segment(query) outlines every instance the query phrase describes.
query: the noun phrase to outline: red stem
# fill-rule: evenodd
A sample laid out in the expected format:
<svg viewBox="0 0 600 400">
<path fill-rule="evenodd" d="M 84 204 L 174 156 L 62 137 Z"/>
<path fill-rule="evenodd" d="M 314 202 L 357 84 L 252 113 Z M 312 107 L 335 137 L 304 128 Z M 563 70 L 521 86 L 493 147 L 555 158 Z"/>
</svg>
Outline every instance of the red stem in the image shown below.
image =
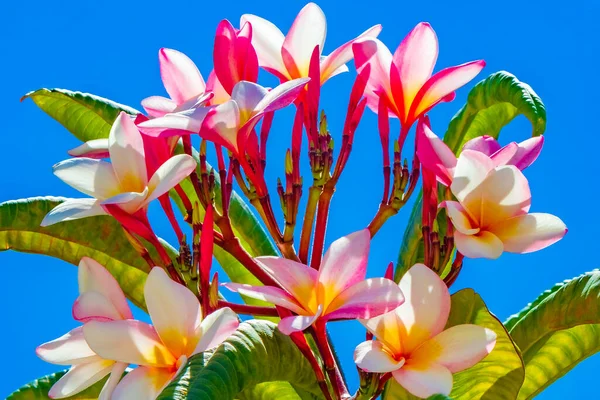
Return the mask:
<svg viewBox="0 0 600 400">
<path fill-rule="evenodd" d="M 272 307 L 255 306 L 233 303 L 227 301 L 219 300 L 218 305 L 219 308 L 228 307 L 238 314 L 250 315 L 257 316 L 261 316 L 278 317 L 279 314 L 276 308 Z"/>
</svg>

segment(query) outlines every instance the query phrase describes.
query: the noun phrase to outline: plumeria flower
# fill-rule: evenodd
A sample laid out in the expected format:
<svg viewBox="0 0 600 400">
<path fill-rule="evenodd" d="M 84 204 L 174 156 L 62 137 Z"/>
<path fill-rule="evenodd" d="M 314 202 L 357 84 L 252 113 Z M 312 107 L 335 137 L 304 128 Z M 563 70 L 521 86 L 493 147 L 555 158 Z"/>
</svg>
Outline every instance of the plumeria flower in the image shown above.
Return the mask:
<svg viewBox="0 0 600 400">
<path fill-rule="evenodd" d="M 315 3 L 308 3 L 299 13 L 286 36 L 272 23 L 258 16 L 247 14 L 242 16 L 240 25 L 250 22 L 254 30 L 252 38 L 252 43 L 257 53 L 260 66 L 277 76 L 283 81 L 305 77 L 308 77 L 310 60 L 315 47 L 319 45 L 319 51 L 322 55 L 326 34 L 326 19 L 322 10 Z M 369 37 L 375 37 L 381 32 L 381 25 L 377 25 L 362 33 L 359 37 L 348 42 L 339 47 L 327 56 L 320 56 L 320 84 L 324 83 L 330 78 L 340 73 L 349 71 L 345 64 L 352 59 L 352 43 L 360 38 Z"/>
<path fill-rule="evenodd" d="M 542 149 L 544 140 L 542 136 L 532 137 L 520 143 L 512 142 L 503 147 L 491 136 L 481 136 L 470 140 L 463 145 L 463 150 L 470 150 L 479 152 L 486 155 L 493 161 L 495 166 L 512 165 L 523 171 L 536 160 Z M 449 147 L 436 135 L 431 130 L 426 121 L 420 121 L 418 127 L 417 152 L 419 159 L 425 168 L 435 173 L 439 182 L 446 186 L 450 186 L 457 163 L 457 158 Z"/>
<path fill-rule="evenodd" d="M 114 122 L 109 135 L 108 146 L 110 161 L 88 158 L 75 158 L 58 163 L 53 167 L 55 175 L 74 188 L 93 197 L 82 199 L 69 199 L 53 209 L 42 221 L 42 226 L 48 226 L 59 222 L 92 216 L 106 214 L 103 205 L 115 205 L 128 214 L 132 214 L 145 209 L 150 202 L 168 191 L 190 174 L 196 166 L 195 160 L 189 155 L 175 155 L 162 164 L 148 180 L 143 139 L 131 118 L 126 113 L 121 113 Z"/>
<path fill-rule="evenodd" d="M 380 98 L 392 115 L 399 118 L 403 129 L 407 132 L 415 121 L 439 102 L 454 100 L 455 91 L 473 79 L 485 65 L 485 61 L 475 61 L 442 70 L 431 76 L 438 56 L 438 40 L 434 31 L 428 23 L 419 23 L 403 40 L 393 55 L 383 43 L 375 38 L 363 38 L 352 45 L 356 67 L 359 74 L 368 64 L 370 68 L 370 76 L 365 94 L 370 108 L 377 113 Z"/>
<path fill-rule="evenodd" d="M 355 350 L 354 359 L 358 367 L 368 372 L 381 373 L 391 372 L 395 380 L 414 396 L 427 398 L 435 394 L 449 395 L 453 385 L 453 374 L 469 368 L 479 362 L 493 350 L 496 340 L 496 334 L 492 330 L 472 324 L 457 325 L 444 330 L 449 316 L 451 303 L 450 296 L 446 285 L 436 274 L 423 264 L 415 264 L 402 278 L 399 285 L 406 297 L 406 301 L 394 311 L 360 322 L 378 339 L 362 342 Z"/>
<path fill-rule="evenodd" d="M 283 258 L 271 257 L 259 257 L 255 259 L 263 268 L 283 289 L 267 286 L 256 287 L 244 284 L 228 283 L 223 284 L 229 289 L 249 297 L 269 302 L 287 309 L 299 315 L 282 318 L 278 326 L 280 331 L 287 335 L 307 328 L 318 320 L 325 321 L 340 319 L 370 318 L 392 310 L 403 302 L 403 293 L 393 281 L 383 278 L 365 279 L 370 242 L 369 230 L 362 230 L 341 238 L 333 242 L 325 255 L 318 271 L 303 264 Z"/>
<path fill-rule="evenodd" d="M 497 258 L 505 251 L 515 253 L 527 253 L 542 249 L 560 240 L 567 232 L 566 226 L 558 217 L 543 213 L 528 213 L 531 203 L 531 196 L 528 181 L 520 170 L 515 165 L 496 166 L 493 160 L 483 153 L 472 150 L 464 150 L 459 157 L 453 173 L 450 189 L 458 201 L 446 201 L 439 205 L 445 208 L 455 228 L 454 241 L 459 252 L 469 258 Z"/>
<path fill-rule="evenodd" d="M 255 83 L 244 81 L 239 82 L 234 86 L 230 100 L 220 105 L 213 107 L 204 107 L 178 113 L 168 114 L 163 117 L 149 120 L 138 125 L 144 133 L 153 136 L 168 136 L 178 132 L 199 133 L 202 137 L 225 147 L 237 155 L 242 154 L 243 146 L 249 134 L 265 113 L 271 112 L 287 106 L 293 102 L 309 79 L 303 78 L 289 81 L 269 90 Z"/>
<path fill-rule="evenodd" d="M 171 280 L 162 268 L 156 267 L 151 270 L 144 287 L 145 302 L 153 325 L 131 319 L 120 321 L 116 320 L 107 322 L 93 321 L 86 323 L 83 328 L 84 337 L 92 350 L 101 357 L 139 366 L 124 377 L 115 389 L 112 396 L 112 400 L 127 400 L 131 399 L 154 400 L 168 384 L 183 368 L 191 356 L 219 345 L 237 329 L 239 322 L 235 313 L 228 308 L 222 308 L 202 319 L 200 305 L 195 295 L 187 288 Z"/>
<path fill-rule="evenodd" d="M 59 365 L 71 365 L 71 369 L 53 385 L 48 394 L 49 398 L 62 398 L 71 396 L 82 391 L 110 374 L 110 378 L 106 382 L 99 396 L 99 400 L 108 400 L 126 368 L 128 364 L 101 358 L 91 349 L 84 338 L 82 327 L 78 327 L 59 338 L 38 347 L 36 353 L 42 360 Z M 73 308 L 73 316 L 78 320 L 84 322 L 94 320 L 105 321 L 131 319 L 132 314 L 125 297 L 119 285 L 112 275 L 101 265 L 92 259 L 85 257 L 80 262 L 78 272 L 79 289 L 80 295 Z"/>
</svg>

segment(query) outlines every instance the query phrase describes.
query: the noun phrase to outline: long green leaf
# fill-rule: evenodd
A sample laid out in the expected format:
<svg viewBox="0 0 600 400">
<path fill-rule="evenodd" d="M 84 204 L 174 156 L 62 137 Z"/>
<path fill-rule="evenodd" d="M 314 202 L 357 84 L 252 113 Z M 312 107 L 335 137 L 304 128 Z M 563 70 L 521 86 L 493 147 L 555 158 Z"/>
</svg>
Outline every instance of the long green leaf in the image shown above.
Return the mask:
<svg viewBox="0 0 600 400">
<path fill-rule="evenodd" d="M 501 129 L 519 115 L 524 115 L 532 123 L 532 136 L 538 136 L 544 133 L 546 124 L 546 112 L 542 101 L 530 86 L 520 81 L 513 75 L 504 71 L 500 71 L 493 74 L 477 84 L 469 93 L 467 102 L 452 119 L 444 136 L 444 141 L 457 156 L 467 141 L 479 136 L 486 135 L 498 138 Z M 415 202 L 402 242 L 395 274 L 395 278 L 398 282 L 404 273 L 415 263 L 423 260 L 422 238 L 420 214 L 422 204 L 420 194 L 417 202 Z"/>
<path fill-rule="evenodd" d="M 450 398 L 457 400 L 471 400 L 475 399 L 498 400 L 515 400 L 524 378 L 523 363 L 516 347 L 501 322 L 492 314 L 488 310 L 485 304 L 479 295 L 471 289 L 464 289 L 452 295 L 451 313 L 445 329 L 461 324 L 473 324 L 489 328 L 497 334 L 497 342 L 492 352 L 483 360 L 467 370 L 454 374 L 454 383 Z M 384 400 L 413 400 L 417 398 L 406 392 L 400 385 L 393 381 L 386 389 Z"/>
<path fill-rule="evenodd" d="M 572 369 L 580 362 L 600 350 L 600 271 L 596 270 L 559 284 L 543 294 L 520 313 L 510 319 L 510 333 L 521 350 L 525 366 L 525 379 L 517 399 L 531 399 L 542 391 L 549 385 Z"/>
<path fill-rule="evenodd" d="M 256 394 L 257 386 L 267 382 L 276 382 L 277 387 L 281 387 L 281 382 L 286 382 L 298 389 L 303 396 L 307 394 L 322 399 L 312 368 L 288 336 L 284 335 L 276 329 L 276 325 L 269 321 L 252 320 L 241 324 L 237 331 L 230 337 L 210 357 L 200 354 L 192 358 L 179 376 L 159 395 L 159 400 L 183 399 L 206 400 L 231 400 Z M 263 387 L 259 388 L 263 393 L 269 389 Z M 293 395 L 286 389 L 286 396 Z M 283 397 L 291 399 L 295 397 Z"/>
<path fill-rule="evenodd" d="M 250 388 L 245 390 L 237 396 L 237 399 L 242 400 L 315 400 L 321 398 L 321 397 L 307 391 L 295 387 L 288 382 L 282 381 L 275 381 L 271 382 L 267 382 L 256 385 L 254 388 Z"/>
<path fill-rule="evenodd" d="M 108 137 L 113 122 L 121 111 L 134 115 L 140 112 L 132 108 L 92 94 L 71 91 L 63 89 L 42 89 L 27 93 L 21 100 L 31 98 L 36 105 L 61 124 L 77 138 L 83 141 Z"/>
<path fill-rule="evenodd" d="M 50 389 L 67 371 L 67 370 L 55 373 L 54 373 L 35 380 L 20 388 L 8 396 L 5 400 L 49 400 L 48 393 Z M 96 400 L 98 397 L 108 377 L 107 377 L 81 392 L 75 395 L 65 398 L 65 400 Z"/>
<path fill-rule="evenodd" d="M 149 267 L 130 244 L 117 221 L 107 216 L 92 217 L 60 223 L 47 227 L 41 227 L 40 224 L 45 215 L 65 199 L 56 197 L 38 197 L 6 202 L 0 204 L 0 251 L 9 250 L 47 255 L 59 258 L 77 266 L 83 256 L 91 257 L 106 267 L 117 280 L 127 297 L 135 304 L 145 310 L 143 288 Z"/>
</svg>

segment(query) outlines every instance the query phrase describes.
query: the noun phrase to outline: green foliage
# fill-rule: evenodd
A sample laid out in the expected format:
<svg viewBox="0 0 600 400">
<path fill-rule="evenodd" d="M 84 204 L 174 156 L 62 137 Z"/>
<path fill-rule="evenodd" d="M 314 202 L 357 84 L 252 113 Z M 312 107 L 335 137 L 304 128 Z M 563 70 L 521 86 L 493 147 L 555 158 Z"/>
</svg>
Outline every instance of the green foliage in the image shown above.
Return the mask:
<svg viewBox="0 0 600 400">
<path fill-rule="evenodd" d="M 98 216 L 60 223 L 47 227 L 41 227 L 40 224 L 45 215 L 65 199 L 54 197 L 38 197 L 0 203 L 0 251 L 8 250 L 47 255 L 61 259 L 75 265 L 79 264 L 81 258 L 86 256 L 94 259 L 106 267 L 117 280 L 127 297 L 139 307 L 144 308 L 143 288 L 149 267 L 130 244 L 118 222 L 109 216 Z M 157 259 L 156 254 L 152 255 Z"/>
<path fill-rule="evenodd" d="M 35 380 L 18 389 L 7 397 L 6 400 L 49 400 L 48 393 L 50 389 L 62 376 L 66 374 L 67 370 L 55 373 L 54 373 Z M 65 398 L 65 400 L 96 400 L 98 397 L 108 377 L 106 377 L 78 394 Z"/>
<path fill-rule="evenodd" d="M 500 71 L 491 75 L 473 87 L 469 93 L 467 102 L 452 119 L 444 136 L 444 141 L 457 156 L 467 141 L 479 136 L 486 135 L 498 138 L 501 129 L 519 115 L 524 115 L 532 123 L 532 136 L 538 136 L 544 133 L 546 124 L 546 111 L 541 99 L 537 95 L 530 86 L 520 81 L 513 75 L 504 71 Z M 421 222 L 421 194 L 414 206 L 404 234 L 395 275 L 396 282 L 415 262 L 422 262 L 423 258 Z"/>
<path fill-rule="evenodd" d="M 490 400 L 510 400 L 515 399 L 524 378 L 523 363 L 516 347 L 501 322 L 493 315 L 489 311 L 480 296 L 471 289 L 464 289 L 452 295 L 451 313 L 445 329 L 461 324 L 473 324 L 493 330 L 497 335 L 497 342 L 492 352 L 483 360 L 467 370 L 454 374 L 454 386 L 449 398 L 457 400 L 485 399 Z M 418 399 L 404 390 L 397 382 L 392 380 L 387 386 L 384 396 L 384 400 L 413 400 Z"/>
<path fill-rule="evenodd" d="M 512 337 L 521 350 L 525 367 L 525 379 L 517 399 L 531 399 L 586 358 L 600 351 L 600 271 L 595 270 L 559 284 L 545 292 L 518 314 L 510 318 L 507 322 Z"/>
<path fill-rule="evenodd" d="M 276 329 L 276 325 L 268 321 L 252 320 L 241 324 L 237 331 L 231 336 L 211 355 L 200 354 L 192 357 L 180 375 L 159 395 L 159 400 L 176 399 L 212 400 L 255 399 L 299 399 L 322 398 L 312 368 L 288 336 L 284 335 Z M 282 393 L 276 392 L 276 389 L 286 390 Z M 291 390 L 297 389 L 296 397 Z M 282 397 L 273 397 L 276 393 Z"/>
</svg>

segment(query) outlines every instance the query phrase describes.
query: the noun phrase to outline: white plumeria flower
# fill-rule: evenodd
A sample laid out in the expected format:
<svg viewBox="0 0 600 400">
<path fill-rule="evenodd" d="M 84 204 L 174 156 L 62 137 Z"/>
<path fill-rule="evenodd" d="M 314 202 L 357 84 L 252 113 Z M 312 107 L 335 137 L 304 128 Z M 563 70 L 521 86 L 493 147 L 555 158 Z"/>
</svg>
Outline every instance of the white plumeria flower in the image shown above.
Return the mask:
<svg viewBox="0 0 600 400">
<path fill-rule="evenodd" d="M 130 215 L 146 208 L 148 203 L 167 192 L 192 172 L 196 166 L 196 162 L 191 156 L 183 154 L 173 156 L 160 166 L 152 176 L 148 177 L 142 136 L 128 114 L 122 112 L 115 121 L 111 129 L 108 140 L 108 152 L 110 156 L 110 162 L 91 158 L 75 158 L 60 162 L 53 167 L 54 174 L 66 183 L 81 192 L 92 196 L 92 198 L 70 199 L 60 204 L 47 214 L 41 225 L 46 226 L 60 222 L 98 215 L 107 214 L 102 205 L 114 204 Z"/>
</svg>

